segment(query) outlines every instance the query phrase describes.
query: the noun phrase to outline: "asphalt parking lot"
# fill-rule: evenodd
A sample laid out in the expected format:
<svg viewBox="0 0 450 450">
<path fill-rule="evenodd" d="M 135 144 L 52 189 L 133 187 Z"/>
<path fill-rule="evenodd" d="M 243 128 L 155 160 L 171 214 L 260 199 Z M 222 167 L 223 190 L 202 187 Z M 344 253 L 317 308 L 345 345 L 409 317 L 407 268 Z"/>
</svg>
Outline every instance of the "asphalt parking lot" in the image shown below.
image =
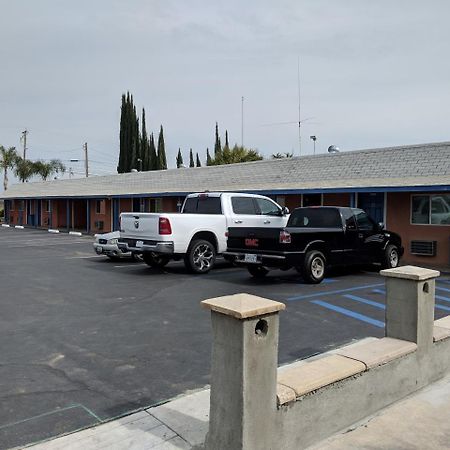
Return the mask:
<svg viewBox="0 0 450 450">
<path fill-rule="evenodd" d="M 125 260 L 116 263 L 93 253 L 92 238 L 49 234 L 43 231 L 0 228 L 0 449 L 21 446 L 92 425 L 169 399 L 185 392 L 203 387 L 209 383 L 211 339 L 209 314 L 198 303 L 205 298 L 245 292 L 284 302 L 288 309 L 281 314 L 279 363 L 283 364 L 322 352 L 352 340 L 368 336 L 384 336 L 385 281 L 374 271 L 351 270 L 334 272 L 319 285 L 305 285 L 295 271 L 272 271 L 265 280 L 253 280 L 245 270 L 233 267 L 222 261 L 215 270 L 206 275 L 196 276 L 187 273 L 182 263 L 171 262 L 164 270 L 154 270 L 143 264 Z M 436 293 L 436 318 L 450 314 L 450 278 L 440 277 Z"/>
</svg>

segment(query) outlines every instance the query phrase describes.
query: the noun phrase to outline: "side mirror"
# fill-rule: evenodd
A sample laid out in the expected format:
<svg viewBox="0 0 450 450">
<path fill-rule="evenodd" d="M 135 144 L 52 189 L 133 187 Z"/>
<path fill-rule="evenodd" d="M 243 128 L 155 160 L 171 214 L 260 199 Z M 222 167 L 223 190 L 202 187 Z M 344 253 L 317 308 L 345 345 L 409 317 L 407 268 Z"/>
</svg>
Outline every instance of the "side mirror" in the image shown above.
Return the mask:
<svg viewBox="0 0 450 450">
<path fill-rule="evenodd" d="M 281 211 L 281 215 L 284 216 L 289 214 L 290 213 L 289 208 L 288 209 L 285 205 L 284 207 L 282 207 Z"/>
<path fill-rule="evenodd" d="M 383 230 L 385 227 L 384 223 L 383 222 L 379 222 L 378 225 L 379 230 Z"/>
</svg>

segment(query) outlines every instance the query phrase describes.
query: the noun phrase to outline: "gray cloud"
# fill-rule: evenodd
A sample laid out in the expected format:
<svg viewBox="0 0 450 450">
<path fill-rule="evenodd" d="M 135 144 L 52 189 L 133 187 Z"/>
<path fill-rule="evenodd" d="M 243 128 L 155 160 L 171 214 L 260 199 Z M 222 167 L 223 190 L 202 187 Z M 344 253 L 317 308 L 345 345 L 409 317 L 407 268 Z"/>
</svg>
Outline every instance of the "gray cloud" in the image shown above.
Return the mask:
<svg viewBox="0 0 450 450">
<path fill-rule="evenodd" d="M 218 120 L 222 133 L 228 129 L 232 142 L 241 142 L 241 96 L 245 97 L 244 143 L 268 156 L 272 153 L 299 150 L 297 125 L 261 126 L 273 122 L 296 121 L 298 113 L 297 57 L 301 62 L 302 115 L 317 117 L 303 128 L 303 153 L 312 153 L 311 133 L 318 136 L 317 149 L 324 152 L 331 143 L 347 149 L 448 140 L 449 90 L 450 61 L 448 57 L 450 33 L 447 23 L 450 7 L 447 1 L 388 1 L 350 0 L 338 2 L 329 0 L 228 2 L 111 0 L 82 1 L 30 0 L 0 1 L 0 144 L 19 146 L 20 130 L 29 127 L 30 158 L 81 157 L 81 145 L 85 140 L 90 144 L 94 173 L 114 170 L 118 149 L 118 126 L 121 94 L 130 89 L 138 107 L 145 106 L 150 129 L 156 132 L 164 124 L 169 162 L 172 166 L 179 146 L 187 157 L 190 147 L 205 157 L 206 146 L 213 147 L 214 125 Z"/>
</svg>

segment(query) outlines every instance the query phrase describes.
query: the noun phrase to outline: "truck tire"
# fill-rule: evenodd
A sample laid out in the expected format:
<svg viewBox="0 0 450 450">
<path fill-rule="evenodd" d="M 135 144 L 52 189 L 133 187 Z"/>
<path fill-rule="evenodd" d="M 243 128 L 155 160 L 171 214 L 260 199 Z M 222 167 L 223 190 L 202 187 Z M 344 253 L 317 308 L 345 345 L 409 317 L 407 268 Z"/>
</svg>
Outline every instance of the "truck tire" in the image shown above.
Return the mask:
<svg viewBox="0 0 450 450">
<path fill-rule="evenodd" d="M 269 270 L 263 266 L 259 265 L 251 265 L 247 266 L 248 271 L 254 278 L 261 279 L 265 277 L 269 272 Z"/>
<path fill-rule="evenodd" d="M 399 253 L 397 246 L 391 244 L 386 247 L 386 248 L 384 252 L 382 263 L 383 270 L 384 269 L 389 269 L 398 267 L 400 258 Z"/>
<path fill-rule="evenodd" d="M 310 284 L 318 284 L 323 280 L 325 276 L 326 258 L 322 252 L 316 250 L 312 250 L 307 253 L 303 264 L 300 269 L 300 273 L 301 273 L 304 280 L 305 281 Z"/>
<path fill-rule="evenodd" d="M 161 268 L 167 265 L 170 260 L 170 257 L 152 252 L 144 252 L 142 255 L 143 261 L 149 266 L 155 268 Z"/>
<path fill-rule="evenodd" d="M 214 245 L 209 241 L 200 239 L 192 241 L 189 247 L 184 259 L 186 268 L 192 272 L 197 274 L 201 274 L 209 272 L 213 267 L 215 263 L 216 255 L 216 251 Z"/>
</svg>

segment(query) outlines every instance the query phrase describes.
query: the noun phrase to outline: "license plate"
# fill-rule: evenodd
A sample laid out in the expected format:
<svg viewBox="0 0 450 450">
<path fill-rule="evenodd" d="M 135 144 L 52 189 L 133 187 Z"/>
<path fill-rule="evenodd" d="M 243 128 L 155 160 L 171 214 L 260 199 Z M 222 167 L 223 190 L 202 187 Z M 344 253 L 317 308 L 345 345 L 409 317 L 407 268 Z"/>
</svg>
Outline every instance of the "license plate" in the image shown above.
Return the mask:
<svg viewBox="0 0 450 450">
<path fill-rule="evenodd" d="M 137 241 L 136 242 L 136 247 L 142 247 L 144 244 L 144 242 L 139 240 Z"/>
<path fill-rule="evenodd" d="M 244 262 L 253 263 L 257 263 L 257 255 L 255 254 L 245 254 L 244 258 Z"/>
</svg>

